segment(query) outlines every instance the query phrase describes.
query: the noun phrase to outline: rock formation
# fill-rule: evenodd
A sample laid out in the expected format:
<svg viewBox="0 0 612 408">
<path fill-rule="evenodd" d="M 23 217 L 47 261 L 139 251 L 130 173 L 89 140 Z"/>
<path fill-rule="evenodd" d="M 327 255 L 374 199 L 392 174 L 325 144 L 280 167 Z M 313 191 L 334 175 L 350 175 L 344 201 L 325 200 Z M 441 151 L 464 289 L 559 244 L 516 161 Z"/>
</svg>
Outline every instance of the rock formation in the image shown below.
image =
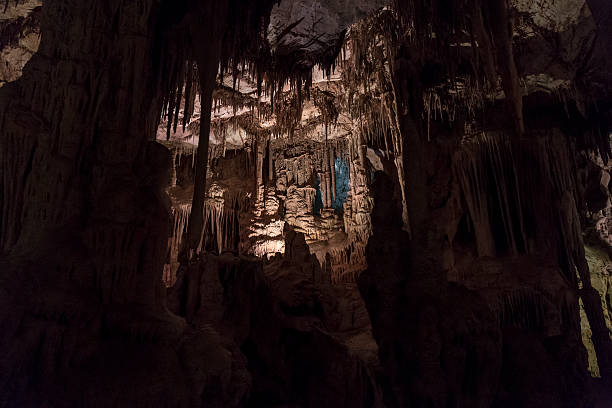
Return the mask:
<svg viewBox="0 0 612 408">
<path fill-rule="evenodd" d="M 604 0 L 508 1 L 501 0 L 273 1 L 145 0 L 133 1 L 6 0 L 0 7 L 0 334 L 0 406 L 363 407 L 606 407 L 612 406 L 612 207 L 610 177 L 612 102 L 610 4 Z"/>
</svg>

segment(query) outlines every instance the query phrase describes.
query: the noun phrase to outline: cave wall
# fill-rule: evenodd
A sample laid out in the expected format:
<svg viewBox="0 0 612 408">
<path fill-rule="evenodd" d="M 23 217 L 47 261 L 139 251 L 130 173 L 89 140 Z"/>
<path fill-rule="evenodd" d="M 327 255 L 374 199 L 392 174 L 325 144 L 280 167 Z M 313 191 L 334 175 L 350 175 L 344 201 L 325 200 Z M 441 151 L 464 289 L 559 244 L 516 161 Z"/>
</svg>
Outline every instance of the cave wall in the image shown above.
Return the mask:
<svg viewBox="0 0 612 408">
<path fill-rule="evenodd" d="M 371 317 L 382 363 L 392 379 L 387 401 L 392 406 L 464 405 L 473 406 L 586 406 L 596 403 L 590 398 L 586 351 L 583 345 L 579 313 L 581 300 L 592 328 L 594 346 L 600 368 L 609 365 L 610 332 L 606 327 L 600 295 L 593 289 L 582 236 L 583 190 L 578 186 L 576 162 L 579 146 L 590 133 L 579 125 L 585 116 L 570 114 L 556 98 L 537 98 L 537 109 L 530 93 L 543 92 L 526 87 L 522 103 L 526 103 L 524 128 L 509 118 L 508 101 L 485 108 L 486 116 L 475 119 L 456 111 L 455 101 L 428 97 L 421 101 L 425 84 L 421 79 L 433 67 L 428 54 L 418 54 L 418 46 L 408 41 L 395 53 L 392 72 L 399 108 L 399 123 L 404 145 L 403 154 L 406 188 L 411 194 L 407 204 L 410 234 L 391 221 L 400 217 L 402 208 L 391 200 L 392 182 L 382 176 L 374 187 L 373 234 L 366 251 L 369 268 L 357 280 Z M 442 118 L 454 117 L 465 124 L 459 140 L 451 127 L 439 127 L 440 120 L 430 120 L 433 107 Z M 609 149 L 609 136 L 606 128 L 599 150 L 603 157 Z M 574 31 L 573 41 L 591 43 L 590 35 Z M 464 297 L 461 308 L 446 303 L 456 296 Z M 398 311 L 416 309 L 420 312 L 401 315 Z M 474 392 L 496 388 L 496 394 Z M 493 113 L 501 107 L 505 120 Z M 482 350 L 477 357 L 471 354 L 474 349 Z"/>
<path fill-rule="evenodd" d="M 127 353 L 134 356 L 125 371 L 146 372 L 158 365 L 180 372 L 177 353 L 158 354 L 159 360 L 146 364 L 146 350 L 160 349 L 151 339 L 158 335 L 176 341 L 176 332 L 182 325 L 169 317 L 156 328 L 146 327 L 162 309 L 161 286 L 155 276 L 161 273 L 166 240 L 167 206 L 162 193 L 169 164 L 168 150 L 150 141 L 156 127 L 161 103 L 156 91 L 156 79 L 151 65 L 154 33 L 160 5 L 145 1 L 137 5 L 120 2 L 86 4 L 47 1 L 40 12 L 41 40 L 38 51 L 25 66 L 21 78 L 2 87 L 1 154 L 3 180 L 0 202 L 2 213 L 0 246 L 3 256 L 3 343 L 9 351 L 1 366 L 4 404 L 29 406 L 58 403 L 61 397 L 67 405 L 97 397 L 100 405 L 140 398 L 144 401 L 169 397 L 169 388 L 158 377 L 159 391 L 150 395 L 125 395 L 121 390 L 125 379 L 105 375 L 120 368 L 105 365 L 104 356 Z M 120 351 L 113 336 L 131 332 L 127 338 L 148 338 L 145 348 L 129 342 Z M 127 304 L 141 305 L 139 309 L 119 306 Z M 79 378 L 91 378 L 84 387 Z M 68 387 L 81 392 L 64 393 Z M 149 104 L 140 103 L 147 96 Z M 114 391 L 105 394 L 104 387 Z"/>
<path fill-rule="evenodd" d="M 166 255 L 170 201 L 164 191 L 170 179 L 171 152 L 153 140 L 163 104 L 159 76 L 160 23 L 165 5 L 157 1 L 78 2 L 46 1 L 40 11 L 41 44 L 17 80 L 0 88 L 0 155 L 2 179 L 0 186 L 0 248 L 2 268 L 2 345 L 8 351 L 0 362 L 1 405 L 6 406 L 150 406 L 160 403 L 173 406 L 238 405 L 247 391 L 248 377 L 243 363 L 213 329 L 191 330 L 182 319 L 167 311 L 160 279 Z M 9 2 L 5 9 L 22 6 Z"/>
<path fill-rule="evenodd" d="M 164 184 L 164 150 L 147 143 L 156 126 L 159 103 L 154 97 L 146 107 L 133 101 L 141 95 L 155 95 L 155 82 L 151 64 L 152 45 L 140 37 L 105 43 L 93 33 L 111 17 L 111 11 L 105 9 L 96 21 L 87 7 L 73 7 L 52 3 L 47 5 L 41 16 L 41 30 L 49 33 L 42 36 L 39 50 L 26 66 L 20 79 L 3 87 L 3 159 L 3 195 L 2 248 L 4 253 L 19 254 L 62 239 L 87 241 L 84 255 L 97 253 L 96 270 L 89 276 L 78 276 L 84 286 L 95 287 L 107 302 L 115 297 L 128 301 L 135 284 L 147 293 L 145 302 L 155 303 L 155 285 L 138 276 L 136 254 L 141 251 L 151 251 L 147 259 L 156 264 L 155 256 L 164 234 L 165 210 L 159 191 Z M 145 38 L 153 36 L 156 5 L 143 6 L 143 11 L 130 9 L 116 17 L 115 28 L 142 32 Z M 70 19 L 85 26 L 77 48 L 72 32 L 56 28 Z M 126 234 L 142 235 L 132 250 L 115 244 Z M 119 272 L 131 278 L 113 284 L 103 276 Z M 121 75 L 126 66 L 112 61 L 133 65 L 129 74 Z M 81 61 L 77 54 L 88 51 L 88 59 Z M 59 231 L 66 238 L 50 239 Z M 117 263 L 119 259 L 132 257 L 133 261 Z M 129 109 L 117 109 L 118 106 L 134 106 Z M 63 269 L 71 269 L 70 265 L 57 265 Z M 98 64 L 100 60 L 108 61 L 108 65 Z M 142 118 L 137 125 L 133 117 Z M 137 207 L 142 216 L 134 215 Z"/>
</svg>

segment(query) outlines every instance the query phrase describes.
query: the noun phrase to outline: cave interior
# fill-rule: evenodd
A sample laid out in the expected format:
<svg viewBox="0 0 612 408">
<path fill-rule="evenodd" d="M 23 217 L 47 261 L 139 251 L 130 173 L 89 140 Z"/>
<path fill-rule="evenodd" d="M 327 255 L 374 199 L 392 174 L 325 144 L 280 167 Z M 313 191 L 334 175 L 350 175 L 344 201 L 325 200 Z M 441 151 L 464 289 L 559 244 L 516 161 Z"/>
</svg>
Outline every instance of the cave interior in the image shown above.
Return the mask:
<svg viewBox="0 0 612 408">
<path fill-rule="evenodd" d="M 612 408 L 612 70 L 612 2 L 604 0 L 7 0 L 0 4 L 0 349 L 0 407 L 55 407 L 486 408 Z"/>
</svg>

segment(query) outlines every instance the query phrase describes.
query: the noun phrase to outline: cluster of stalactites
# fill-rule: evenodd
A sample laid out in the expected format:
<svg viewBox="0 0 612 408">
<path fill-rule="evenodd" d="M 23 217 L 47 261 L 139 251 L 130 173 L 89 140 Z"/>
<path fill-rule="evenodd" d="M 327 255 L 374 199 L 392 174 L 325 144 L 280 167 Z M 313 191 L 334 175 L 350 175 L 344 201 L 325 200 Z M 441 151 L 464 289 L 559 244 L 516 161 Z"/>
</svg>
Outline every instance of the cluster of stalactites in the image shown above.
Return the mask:
<svg viewBox="0 0 612 408">
<path fill-rule="evenodd" d="M 431 4 L 422 0 L 396 0 L 393 8 L 387 8 L 352 26 L 348 36 L 349 60 L 345 63 L 343 73 L 349 91 L 347 105 L 349 111 L 355 111 L 355 118 L 372 107 L 373 102 L 358 94 L 364 94 L 371 98 L 380 99 L 379 103 L 383 106 L 386 92 L 395 92 L 392 81 L 386 78 L 392 71 L 397 59 L 405 60 L 417 69 L 431 63 L 441 70 L 434 79 L 437 83 L 423 83 L 423 89 L 413 89 L 413 118 L 427 120 L 427 130 L 431 119 L 454 120 L 458 111 L 472 119 L 484 106 L 483 102 L 497 93 L 500 83 L 512 113 L 517 133 L 522 134 L 524 130 L 519 78 L 513 56 L 511 22 L 506 0 L 494 0 L 489 2 L 454 0 L 440 8 L 440 4 Z M 390 131 L 387 123 L 376 124 L 376 117 L 367 126 L 375 130 L 369 132 L 380 135 Z"/>
<path fill-rule="evenodd" d="M 197 48 L 201 42 L 191 37 L 194 32 L 201 36 L 202 31 L 189 25 L 201 23 L 197 19 L 183 18 L 181 22 L 171 21 L 173 13 L 168 12 L 169 20 L 165 20 L 164 10 L 162 10 L 162 20 L 159 24 L 159 47 L 154 58 L 154 62 L 158 78 L 158 86 L 163 96 L 163 109 L 162 116 L 168 121 L 167 139 L 173 128 L 176 133 L 182 103 L 184 112 L 182 123 L 184 128 L 193 113 L 195 95 L 199 92 L 200 73 L 198 68 L 205 69 L 197 66 Z M 222 79 L 225 72 L 231 72 L 234 79 L 234 90 L 239 72 L 245 72 L 247 65 L 252 76 L 258 84 L 258 95 L 260 94 L 265 68 L 267 45 L 265 38 L 265 31 L 273 1 L 241 2 L 230 0 L 227 5 L 213 7 L 204 12 L 212 13 L 201 18 L 215 19 L 214 32 L 209 33 L 213 38 L 208 40 L 220 42 L 210 46 L 218 48 L 217 72 Z M 183 13 L 196 15 L 202 10 L 198 7 L 194 10 L 186 8 Z M 162 7 L 172 7 L 169 2 Z"/>
<path fill-rule="evenodd" d="M 249 94 L 241 93 L 239 87 L 237 89 L 233 89 L 225 85 L 221 82 L 218 82 L 216 88 L 213 92 L 212 99 L 213 100 L 212 113 L 220 113 L 222 108 L 231 107 L 234 116 L 240 114 L 246 109 L 253 115 L 257 114 L 258 120 L 269 116 L 269 114 L 265 104 L 261 103 L 258 99 Z"/>
<path fill-rule="evenodd" d="M 368 136 L 377 138 L 393 132 L 395 119 L 389 121 L 381 110 L 389 109 L 393 85 L 389 74 L 397 51 L 408 46 L 416 61 L 437 60 L 448 70 L 442 74 L 443 83 L 415 97 L 422 100 L 422 112 L 416 112 L 428 120 L 440 116 L 452 121 L 458 107 L 472 112 L 481 105 L 482 96 L 498 86 L 498 80 L 501 75 L 503 88 L 512 108 L 519 133 L 523 132 L 521 99 L 518 87 L 519 80 L 512 54 L 512 35 L 506 2 L 502 0 L 489 2 L 458 0 L 450 1 L 451 13 L 423 0 L 396 0 L 394 8 L 388 7 L 353 25 L 336 58 L 324 63 L 320 68 L 329 75 L 337 65 L 341 66 L 347 91 L 346 106 L 355 118 L 362 117 L 364 112 L 373 112 L 364 127 Z M 263 37 L 264 28 L 245 17 L 250 25 L 231 37 L 234 44 L 229 51 L 223 51 L 219 67 L 220 79 L 229 72 L 233 79 L 233 90 L 240 89 L 241 79 L 256 85 L 256 97 L 228 92 L 216 92 L 215 101 L 234 108 L 234 113 L 246 107 L 253 111 L 251 118 L 266 119 L 276 116 L 276 135 L 292 135 L 301 118 L 303 100 L 310 97 L 312 82 L 312 71 L 283 63 L 282 59 L 274 59 Z M 177 127 L 181 100 L 184 94 L 183 126 L 189 122 L 193 107 L 193 92 L 197 90 L 197 72 L 187 50 L 191 42 L 184 40 L 186 46 L 176 52 L 176 56 L 161 68 L 165 92 L 164 115 L 172 126 L 168 126 L 168 133 Z M 327 102 L 317 104 L 326 123 L 333 121 L 336 115 L 333 109 L 326 109 Z M 252 30 L 247 46 L 236 43 L 235 39 L 246 35 L 248 29 Z M 468 59 L 472 72 L 463 72 L 457 67 Z M 270 104 L 259 102 L 262 95 L 270 100 Z M 460 44 L 471 44 L 467 51 Z M 370 95 L 379 101 L 367 100 Z M 375 104 L 384 105 L 376 109 Z"/>
<path fill-rule="evenodd" d="M 367 269 L 367 262 L 365 254 L 366 246 L 366 242 L 354 240 L 349 240 L 345 246 L 338 248 L 332 248 L 325 252 L 325 256 L 322 260 L 317 253 L 317 255 L 322 266 L 328 262 L 331 269 L 331 279 L 332 283 L 351 283 L 356 281 L 360 273 Z"/>
<path fill-rule="evenodd" d="M 312 95 L 315 106 L 317 107 L 321 115 L 326 126 L 329 124 L 336 123 L 339 115 L 339 113 L 336 102 L 336 98 L 334 94 L 328 91 L 318 89 L 317 87 L 312 90 Z"/>
<path fill-rule="evenodd" d="M 351 27 L 342 54 L 346 59 L 343 64 L 342 82 L 346 91 L 343 95 L 343 103 L 352 119 L 355 127 L 368 145 L 377 147 L 388 157 L 402 157 L 402 142 L 398 119 L 399 109 L 391 71 L 391 48 L 397 44 L 397 34 L 400 30 L 396 13 L 389 9 L 385 9 Z"/>
<path fill-rule="evenodd" d="M 507 292 L 501 294 L 493 305 L 498 324 L 502 327 L 517 327 L 545 331 L 549 335 L 555 335 L 561 326 L 577 323 L 571 319 L 576 315 L 571 312 L 572 306 L 566 297 L 562 297 L 561 302 L 556 301 L 544 292 L 534 290 L 530 288 L 523 287 Z"/>
<path fill-rule="evenodd" d="M 178 257 L 181 243 L 188 226 L 189 217 L 191 210 L 191 203 L 185 203 L 174 206 L 171 211 L 172 223 L 172 229 L 168 244 L 168 256 L 166 260 L 166 265 L 163 272 L 163 281 L 166 286 L 169 287 L 173 286 L 176 281 L 176 274 L 178 266 Z"/>
<path fill-rule="evenodd" d="M 515 133 L 520 136 L 524 133 L 522 106 L 522 98 L 519 75 L 514 58 L 513 45 L 513 27 L 509 2 L 505 0 L 451 0 L 448 4 L 430 3 L 424 0 L 395 0 L 395 5 L 404 24 L 414 28 L 414 35 L 410 39 L 412 52 L 424 58 L 434 56 L 447 69 L 446 76 L 452 84 L 456 81 L 473 84 L 474 88 L 485 93 L 497 89 L 500 81 L 515 125 Z M 471 65 L 471 70 L 467 72 L 461 69 L 461 65 Z M 466 49 L 462 44 L 470 44 Z"/>
<path fill-rule="evenodd" d="M 264 121 L 275 120 L 276 125 L 271 128 L 271 132 L 275 137 L 292 136 L 301 119 L 304 100 L 311 98 L 312 80 L 313 69 L 318 68 L 328 77 L 334 72 L 339 60 L 333 58 L 339 50 L 333 49 L 330 54 L 315 58 L 314 65 L 310 68 L 293 65 L 291 58 L 275 57 L 271 52 L 265 38 L 265 17 L 256 22 L 257 13 L 238 7 L 237 21 L 233 23 L 236 27 L 235 33 L 226 34 L 230 45 L 222 47 L 217 76 L 217 87 L 213 95 L 213 104 L 214 110 L 224 107 L 231 107 L 235 115 L 244 116 L 243 123 L 249 120 L 254 124 Z M 160 85 L 164 96 L 162 117 L 168 122 L 167 137 L 176 130 L 181 119 L 180 112 L 184 111 L 182 118 L 183 128 L 190 121 L 194 105 L 194 94 L 198 92 L 198 70 L 193 57 L 193 45 L 190 37 L 182 27 L 169 33 L 170 45 L 165 45 L 158 58 Z M 336 122 L 337 113 L 328 99 L 317 105 L 321 110 L 322 120 L 326 123 Z M 249 92 L 245 94 L 240 92 L 240 83 L 246 81 L 249 87 L 255 87 L 257 93 Z M 224 85 L 223 79 L 228 73 L 232 78 L 232 87 Z M 267 6 L 252 4 L 261 12 Z M 244 115 L 245 108 L 250 111 L 250 115 Z"/>
<path fill-rule="evenodd" d="M 176 58 L 173 63 L 166 67 L 165 66 L 167 78 L 166 86 L 168 87 L 164 94 L 164 98 L 162 102 L 162 117 L 167 121 L 166 135 L 166 139 L 169 140 L 171 131 L 176 132 L 179 121 L 181 109 L 183 113 L 181 124 L 184 131 L 194 112 L 195 101 L 196 96 L 199 92 L 199 80 L 195 63 L 189 59 L 185 61 Z"/>
<path fill-rule="evenodd" d="M 560 131 L 550 131 L 545 134 L 532 134 L 529 141 L 517 141 L 501 133 L 493 134 L 482 134 L 465 143 L 455 155 L 453 163 L 454 176 L 460 186 L 473 227 L 478 255 L 483 256 L 495 256 L 506 251 L 514 254 L 541 251 L 558 251 L 563 262 L 566 277 L 571 283 L 576 281 L 576 268 L 580 269 L 584 252 L 577 208 L 576 187 L 574 163 L 566 138 Z M 544 209 L 539 198 L 543 194 L 552 198 Z M 528 223 L 532 219 L 537 221 Z"/>
<path fill-rule="evenodd" d="M 297 130 L 306 131 L 316 123 L 311 124 L 307 123 L 304 130 L 301 125 L 304 100 L 304 96 L 310 97 L 310 84 L 299 78 L 288 79 L 290 85 L 288 90 L 282 90 L 286 82 L 282 81 L 274 85 L 274 82 L 266 83 L 270 86 L 265 88 L 265 96 L 270 96 L 270 102 L 265 102 L 260 99 L 229 90 L 219 85 L 213 96 L 214 103 L 212 111 L 217 112 L 223 107 L 233 107 L 233 117 L 212 120 L 212 130 L 232 124 L 234 130 L 242 129 L 254 141 L 266 140 L 286 137 L 293 138 Z M 267 121 L 272 122 L 269 126 L 264 127 L 260 124 Z"/>
<path fill-rule="evenodd" d="M 367 142 L 378 147 L 387 155 L 401 156 L 401 136 L 397 117 L 401 114 L 393 77 L 393 67 L 396 50 L 402 45 L 401 41 L 406 41 L 414 46 L 412 34 L 414 27 L 405 31 L 406 23 L 397 13 L 390 9 L 386 9 L 353 26 L 347 40 L 350 57 L 343 70 L 343 81 L 347 90 L 345 104 L 352 117 L 356 119 L 358 125 Z M 421 90 L 420 102 L 417 97 L 415 117 L 424 120 L 429 140 L 431 120 L 454 122 L 459 112 L 466 113 L 468 118 L 474 119 L 478 113 L 484 108 L 486 100 L 493 100 L 495 94 L 476 76 L 472 77 L 447 73 L 443 82 L 438 85 L 427 87 Z"/>
<path fill-rule="evenodd" d="M 431 125 L 432 121 L 444 121 L 450 124 L 454 123 L 457 117 L 461 114 L 465 114 L 468 120 L 466 123 L 470 125 L 476 124 L 476 120 L 478 113 L 483 112 L 488 103 L 492 104 L 496 95 L 489 89 L 482 89 L 478 82 L 474 82 L 469 78 L 464 78 L 453 82 L 448 81 L 444 84 L 431 88 L 425 90 L 422 95 L 423 99 L 422 104 L 423 108 L 421 118 L 425 121 L 426 127 L 427 139 L 431 141 Z"/>
<path fill-rule="evenodd" d="M 231 201 L 227 203 L 223 201 L 209 199 L 205 201 L 204 214 L 204 224 L 198 252 L 205 248 L 209 247 L 211 237 L 215 240 L 214 245 L 217 249 L 219 254 L 225 249 L 233 249 L 238 238 L 235 232 L 237 229 L 237 212 L 234 205 Z"/>
<path fill-rule="evenodd" d="M 497 203 L 500 211 L 504 232 L 513 252 L 517 251 L 515 232 L 514 226 L 519 224 L 523 242 L 527 242 L 524 231 L 524 222 L 521 210 L 522 206 L 519 186 L 518 173 L 509 140 L 503 136 L 484 134 L 480 134 L 473 142 L 457 152 L 454 161 L 455 176 L 461 186 L 474 228 L 479 256 L 494 256 L 496 251 L 491 224 L 491 209 L 493 201 Z M 515 208 L 519 210 L 515 221 L 510 209 L 511 202 L 515 204 Z"/>
<path fill-rule="evenodd" d="M 250 205 L 249 197 L 241 193 L 237 194 L 231 194 L 227 190 L 222 196 L 208 197 L 204 204 L 204 227 L 198 248 L 198 252 L 204 248 L 215 247 L 219 253 L 226 249 L 234 249 L 239 240 L 237 234 L 238 228 L 238 215 L 249 211 Z M 167 267 L 164 273 L 164 281 L 167 286 L 172 286 L 176 278 L 176 269 L 178 265 L 178 259 L 179 251 L 187 230 L 191 211 L 191 203 L 183 203 L 172 208 L 172 234 L 168 243 L 168 250 Z"/>
</svg>

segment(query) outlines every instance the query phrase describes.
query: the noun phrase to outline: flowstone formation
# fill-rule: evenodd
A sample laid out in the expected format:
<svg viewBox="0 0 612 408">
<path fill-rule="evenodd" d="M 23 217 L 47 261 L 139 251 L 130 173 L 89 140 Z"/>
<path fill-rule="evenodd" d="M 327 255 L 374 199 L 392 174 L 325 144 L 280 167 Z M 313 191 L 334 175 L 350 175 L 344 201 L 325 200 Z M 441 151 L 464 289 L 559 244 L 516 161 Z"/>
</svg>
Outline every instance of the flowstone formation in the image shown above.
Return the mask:
<svg viewBox="0 0 612 408">
<path fill-rule="evenodd" d="M 612 204 L 611 195 L 612 59 L 612 4 L 602 0 L 450 0 L 328 1 L 90 0 L 8 0 L 0 5 L 0 290 L 0 406 L 347 407 L 521 407 L 606 408 L 612 405 Z"/>
</svg>

